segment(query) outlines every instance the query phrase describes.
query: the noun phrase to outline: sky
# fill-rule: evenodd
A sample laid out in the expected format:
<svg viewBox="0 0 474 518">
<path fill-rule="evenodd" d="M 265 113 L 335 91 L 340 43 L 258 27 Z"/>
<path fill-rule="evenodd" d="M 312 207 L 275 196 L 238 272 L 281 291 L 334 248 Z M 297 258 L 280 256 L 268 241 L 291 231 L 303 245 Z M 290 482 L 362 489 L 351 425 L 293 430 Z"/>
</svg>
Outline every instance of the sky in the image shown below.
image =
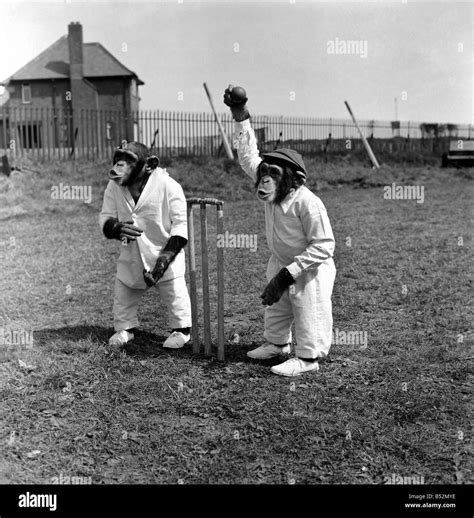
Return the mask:
<svg viewBox="0 0 474 518">
<path fill-rule="evenodd" d="M 268 1 L 227 1 L 155 0 L 126 2 L 73 0 L 24 2 L 7 0 L 0 3 L 0 80 L 6 79 L 67 32 L 67 24 L 76 20 L 83 24 L 84 42 L 99 42 L 146 84 L 140 88 L 140 109 L 210 112 L 210 107 L 202 83 L 207 82 L 218 111 L 228 110 L 222 103 L 223 92 L 229 83 L 245 87 L 249 99 L 249 108 L 253 114 L 345 118 L 349 117 L 343 100 L 348 101 L 358 119 L 394 120 L 396 104 L 398 119 L 425 122 L 474 123 L 473 38 L 474 3 L 409 0 L 386 1 L 328 2 L 294 0 Z"/>
</svg>

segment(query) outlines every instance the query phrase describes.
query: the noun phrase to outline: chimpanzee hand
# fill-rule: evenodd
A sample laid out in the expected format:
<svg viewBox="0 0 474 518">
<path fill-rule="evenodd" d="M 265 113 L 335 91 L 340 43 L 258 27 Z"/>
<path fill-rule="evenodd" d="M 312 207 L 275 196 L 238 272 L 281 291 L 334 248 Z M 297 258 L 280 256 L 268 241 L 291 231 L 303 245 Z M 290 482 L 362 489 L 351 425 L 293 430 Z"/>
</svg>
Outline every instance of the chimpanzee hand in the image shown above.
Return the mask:
<svg viewBox="0 0 474 518">
<path fill-rule="evenodd" d="M 279 301 L 284 292 L 289 286 L 295 282 L 289 271 L 285 268 L 282 268 L 270 281 L 265 288 L 261 296 L 263 305 L 271 305 Z"/>
<path fill-rule="evenodd" d="M 134 241 L 142 234 L 143 230 L 135 226 L 133 221 L 127 221 L 121 222 L 114 218 L 110 218 L 104 225 L 103 231 L 106 237 L 112 239 L 116 239 L 121 240 L 126 239 L 128 243 L 130 241 Z"/>
<path fill-rule="evenodd" d="M 155 265 L 154 269 L 150 272 L 144 269 L 143 272 L 144 279 L 146 284 L 150 287 L 154 286 L 158 281 L 164 274 L 167 269 L 174 258 L 174 254 L 169 252 L 165 252 L 160 254 Z"/>
<path fill-rule="evenodd" d="M 141 236 L 143 230 L 135 226 L 133 221 L 128 221 L 124 222 L 119 222 L 120 240 L 125 238 L 129 241 L 135 241 L 137 237 Z"/>
<path fill-rule="evenodd" d="M 155 266 L 151 272 L 144 270 L 143 271 L 144 280 L 149 287 L 154 286 L 164 274 L 169 266 L 187 243 L 187 239 L 179 235 L 175 235 L 170 237 L 165 247 L 161 251 L 157 259 Z"/>
<path fill-rule="evenodd" d="M 230 107 L 234 120 L 238 122 L 248 119 L 250 115 L 248 111 L 246 105 L 247 99 L 245 92 L 242 88 L 229 85 L 224 94 L 224 103 Z"/>
</svg>

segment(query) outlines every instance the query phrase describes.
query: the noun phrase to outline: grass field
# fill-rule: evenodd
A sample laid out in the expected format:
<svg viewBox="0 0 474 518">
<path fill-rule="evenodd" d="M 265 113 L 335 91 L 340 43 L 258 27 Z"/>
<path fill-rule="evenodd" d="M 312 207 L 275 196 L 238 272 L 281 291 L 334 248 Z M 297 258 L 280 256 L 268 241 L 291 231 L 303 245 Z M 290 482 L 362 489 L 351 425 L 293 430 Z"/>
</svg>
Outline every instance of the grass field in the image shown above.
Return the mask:
<svg viewBox="0 0 474 518">
<path fill-rule="evenodd" d="M 168 172 L 182 183 L 186 194 L 217 196 L 225 200 L 225 229 L 233 233 L 258 234 L 258 250 L 225 249 L 227 362 L 193 357 L 190 344 L 180 351 L 165 352 L 160 345 L 168 332 L 156 291 L 150 289 L 140 308 L 142 329 L 122 353 L 111 351 L 106 344 L 112 330 L 113 283 L 119 244 L 103 238 L 97 224 L 108 163 L 35 165 L 40 174 L 17 173 L 0 181 L 0 253 L 2 264 L 0 323 L 5 334 L 12 330 L 33 331 L 33 345 L 3 343 L 0 350 L 1 407 L 0 483 L 50 483 L 55 476 L 83 477 L 93 483 L 209 483 L 384 484 L 391 477 L 422 477 L 425 484 L 467 483 L 473 480 L 468 461 L 470 437 L 468 363 L 471 358 L 469 320 L 472 172 L 425 165 L 386 164 L 378 173 L 342 158 L 333 163 L 308 158 L 309 184 L 326 204 L 335 235 L 337 277 L 333 296 L 334 326 L 338 331 L 367 333 L 367 345 L 335 343 L 319 372 L 292 379 L 271 375 L 270 365 L 248 361 L 245 352 L 262 342 L 263 308 L 259 303 L 269 251 L 265 242 L 263 211 L 243 173 L 231 161 L 203 160 L 169 162 Z M 51 185 L 91 185 L 92 203 L 51 199 Z M 424 201 L 383 199 L 383 186 L 394 183 L 424 186 Z M 215 220 L 211 217 L 209 234 L 215 242 Z M 210 268 L 215 281 L 214 256 Z"/>
</svg>

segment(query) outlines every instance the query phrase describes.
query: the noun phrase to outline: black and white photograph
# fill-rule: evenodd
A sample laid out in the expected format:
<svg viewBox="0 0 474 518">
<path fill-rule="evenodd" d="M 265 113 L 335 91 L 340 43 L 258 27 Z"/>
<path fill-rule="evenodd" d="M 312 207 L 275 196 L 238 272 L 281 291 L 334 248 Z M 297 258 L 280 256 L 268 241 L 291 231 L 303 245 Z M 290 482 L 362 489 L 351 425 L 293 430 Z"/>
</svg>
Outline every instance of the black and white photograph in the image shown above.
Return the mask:
<svg viewBox="0 0 474 518">
<path fill-rule="evenodd" d="M 473 516 L 467 495 L 472 479 L 472 269 L 474 150 L 474 5 L 471 1 L 415 0 L 127 0 L 5 0 L 0 5 L 0 518 L 45 514 L 49 516 L 199 516 L 326 515 L 353 516 Z"/>
</svg>

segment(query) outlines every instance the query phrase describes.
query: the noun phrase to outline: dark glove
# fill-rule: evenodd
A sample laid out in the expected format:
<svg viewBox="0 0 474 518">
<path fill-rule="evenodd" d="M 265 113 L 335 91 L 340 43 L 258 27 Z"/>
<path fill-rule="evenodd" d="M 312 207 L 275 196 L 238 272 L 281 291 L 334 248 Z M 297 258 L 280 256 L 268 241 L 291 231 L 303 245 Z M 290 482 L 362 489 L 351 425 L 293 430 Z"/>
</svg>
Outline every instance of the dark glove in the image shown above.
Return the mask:
<svg viewBox="0 0 474 518">
<path fill-rule="evenodd" d="M 186 244 L 188 240 L 180 236 L 172 236 L 158 257 L 155 266 L 151 272 L 144 269 L 143 272 L 145 283 L 150 287 L 154 286 L 164 274 L 177 255 Z"/>
<path fill-rule="evenodd" d="M 265 288 L 261 296 L 263 305 L 268 305 L 270 306 L 275 303 L 280 299 L 284 292 L 289 286 L 295 282 L 294 278 L 286 268 L 282 268 L 270 281 Z"/>
<path fill-rule="evenodd" d="M 233 93 L 234 86 L 230 84 L 224 93 L 224 103 L 230 107 L 234 120 L 238 122 L 244 121 L 250 117 L 250 115 L 247 109 L 246 104 L 248 99 L 245 95 L 243 98 L 240 94 L 237 98 L 236 92 Z"/>
<path fill-rule="evenodd" d="M 154 269 L 150 272 L 144 269 L 143 272 L 145 283 L 150 287 L 154 286 L 163 275 L 171 263 L 175 256 L 170 252 L 165 253 L 161 253 L 157 259 Z"/>
<path fill-rule="evenodd" d="M 129 221 L 121 222 L 114 218 L 109 218 L 104 225 L 103 230 L 105 236 L 110 239 L 116 239 L 120 240 L 127 239 L 127 242 L 133 241 L 142 234 L 143 230 L 133 225 L 133 221 Z"/>
</svg>

